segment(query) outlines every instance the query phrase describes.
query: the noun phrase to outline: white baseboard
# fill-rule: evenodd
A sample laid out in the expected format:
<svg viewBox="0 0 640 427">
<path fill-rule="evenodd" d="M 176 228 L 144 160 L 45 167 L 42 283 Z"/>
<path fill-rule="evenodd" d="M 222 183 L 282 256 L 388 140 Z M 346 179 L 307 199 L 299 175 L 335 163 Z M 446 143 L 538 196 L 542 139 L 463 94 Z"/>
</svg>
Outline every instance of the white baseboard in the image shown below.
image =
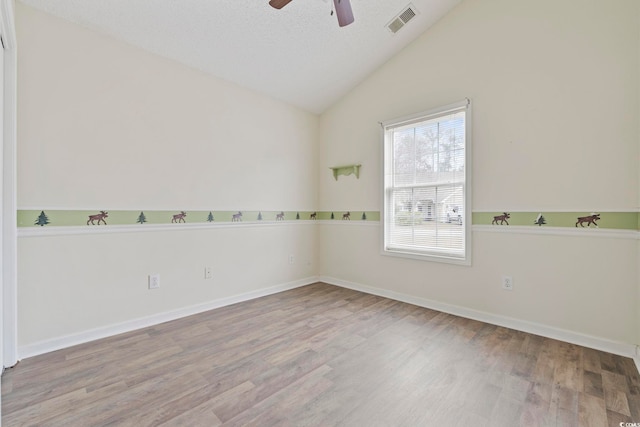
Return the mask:
<svg viewBox="0 0 640 427">
<path fill-rule="evenodd" d="M 314 276 L 290 282 L 268 287 L 245 293 L 215 300 L 200 304 L 178 309 L 103 327 L 93 329 L 74 334 L 50 339 L 23 346 L 18 349 L 20 359 L 27 358 L 84 343 L 151 326 L 218 308 L 304 286 L 317 282 L 319 278 Z"/>
<path fill-rule="evenodd" d="M 325 276 L 320 276 L 319 281 L 329 284 L 359 291 L 431 309 L 462 317 L 537 335 L 607 352 L 633 358 L 640 372 L 640 355 L 636 355 L 636 346 L 629 344 L 610 340 L 527 321 L 440 302 L 384 289 L 376 288 L 361 284 Z"/>
<path fill-rule="evenodd" d="M 19 347 L 19 355 L 22 359 L 135 330 L 237 303 L 301 287 L 320 281 L 333 285 L 355 290 L 451 314 L 558 340 L 632 358 L 640 373 L 640 357 L 634 345 L 618 342 L 536 323 L 480 311 L 365 285 L 326 276 L 313 276 L 306 278 L 204 303 L 86 331 L 75 334 L 55 338 Z"/>
</svg>

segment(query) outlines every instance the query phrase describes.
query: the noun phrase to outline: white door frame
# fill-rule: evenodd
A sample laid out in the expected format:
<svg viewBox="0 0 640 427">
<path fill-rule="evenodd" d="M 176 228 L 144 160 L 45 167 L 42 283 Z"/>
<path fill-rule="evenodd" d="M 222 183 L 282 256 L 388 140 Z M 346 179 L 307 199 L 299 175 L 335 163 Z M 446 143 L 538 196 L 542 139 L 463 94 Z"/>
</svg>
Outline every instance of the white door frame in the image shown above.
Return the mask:
<svg viewBox="0 0 640 427">
<path fill-rule="evenodd" d="M 1 260 L 2 274 L 0 281 L 2 315 L 0 321 L 0 341 L 2 345 L 0 349 L 2 368 L 15 365 L 18 361 L 17 336 L 17 214 L 16 159 L 17 144 L 16 133 L 16 117 L 17 113 L 16 98 L 16 90 L 17 50 L 14 14 L 14 0 L 0 0 L 0 31 L 4 48 L 1 52 L 3 56 L 3 66 L 4 81 L 0 82 L 3 86 L 2 110 L 3 114 L 2 153 L 0 157 L 2 161 L 2 193 L 0 197 L 2 213 L 0 236 L 1 246 Z"/>
</svg>

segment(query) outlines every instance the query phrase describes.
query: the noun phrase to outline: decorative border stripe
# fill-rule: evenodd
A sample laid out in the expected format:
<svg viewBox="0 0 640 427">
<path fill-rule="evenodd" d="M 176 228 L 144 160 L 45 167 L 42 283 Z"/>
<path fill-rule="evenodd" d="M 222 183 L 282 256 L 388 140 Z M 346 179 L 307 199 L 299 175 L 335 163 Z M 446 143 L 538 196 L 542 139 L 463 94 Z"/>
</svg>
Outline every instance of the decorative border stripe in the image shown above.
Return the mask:
<svg viewBox="0 0 640 427">
<path fill-rule="evenodd" d="M 319 220 L 323 221 L 342 220 L 378 222 L 381 216 L 379 211 L 229 211 L 139 210 L 47 210 L 25 209 L 17 211 L 17 225 L 19 229 L 63 227 L 96 227 L 132 226 L 139 228 L 162 225 L 178 226 L 223 224 L 228 223 L 238 224 L 248 222 L 282 222 Z M 581 230 L 603 229 L 612 230 L 640 231 L 640 212 L 539 212 L 472 212 L 472 224 L 476 226 L 528 228 L 532 230 L 563 229 L 571 228 Z"/>
<path fill-rule="evenodd" d="M 538 211 L 540 212 L 474 212 L 472 219 L 473 225 L 493 225 L 504 226 L 509 225 L 518 226 L 551 227 L 594 228 L 599 228 L 633 230 L 640 230 L 640 214 L 635 212 L 550 212 Z M 589 222 L 588 217 L 593 217 L 593 221 Z M 506 218 L 502 218 L 507 214 Z"/>
<path fill-rule="evenodd" d="M 190 211 L 178 210 L 172 211 L 160 210 L 37 210 L 17 210 L 17 226 L 21 228 L 54 226 L 59 227 L 91 226 L 96 227 L 134 225 L 145 227 L 150 225 L 171 224 L 203 224 L 256 221 L 276 221 L 317 220 L 346 219 L 364 221 L 377 221 L 381 218 L 379 212 L 375 211 L 244 211 Z"/>
</svg>

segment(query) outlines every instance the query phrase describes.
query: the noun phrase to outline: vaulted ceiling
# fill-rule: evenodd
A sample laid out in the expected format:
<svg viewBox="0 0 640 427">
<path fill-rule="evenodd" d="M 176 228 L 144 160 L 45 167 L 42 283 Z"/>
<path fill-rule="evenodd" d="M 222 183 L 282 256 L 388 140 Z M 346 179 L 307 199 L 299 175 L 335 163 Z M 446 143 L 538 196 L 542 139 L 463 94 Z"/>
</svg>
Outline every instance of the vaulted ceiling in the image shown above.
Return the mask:
<svg viewBox="0 0 640 427">
<path fill-rule="evenodd" d="M 336 14 L 331 15 L 334 0 L 294 0 L 280 10 L 272 8 L 265 0 L 22 0 L 25 4 L 114 37 L 130 44 L 171 59 L 315 113 L 321 113 L 338 100 L 371 73 L 430 27 L 462 0 L 351 0 L 355 23 L 339 28 Z M 388 25 L 409 7 L 417 14 L 395 33 L 389 30 Z"/>
</svg>

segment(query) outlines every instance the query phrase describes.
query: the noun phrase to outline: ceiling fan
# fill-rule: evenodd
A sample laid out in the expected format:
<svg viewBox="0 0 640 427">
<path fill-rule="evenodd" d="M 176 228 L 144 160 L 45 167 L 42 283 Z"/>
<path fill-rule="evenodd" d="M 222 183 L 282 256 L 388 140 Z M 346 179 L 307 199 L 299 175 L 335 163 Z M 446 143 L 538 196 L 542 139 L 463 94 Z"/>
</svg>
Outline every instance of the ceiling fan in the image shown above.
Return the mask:
<svg viewBox="0 0 640 427">
<path fill-rule="evenodd" d="M 354 18 L 350 2 L 350 0 L 333 0 L 338 21 L 340 28 L 350 24 L 354 22 Z M 270 0 L 269 3 L 271 6 L 277 9 L 281 9 L 293 0 Z M 333 9 L 332 12 L 333 15 Z"/>
</svg>

